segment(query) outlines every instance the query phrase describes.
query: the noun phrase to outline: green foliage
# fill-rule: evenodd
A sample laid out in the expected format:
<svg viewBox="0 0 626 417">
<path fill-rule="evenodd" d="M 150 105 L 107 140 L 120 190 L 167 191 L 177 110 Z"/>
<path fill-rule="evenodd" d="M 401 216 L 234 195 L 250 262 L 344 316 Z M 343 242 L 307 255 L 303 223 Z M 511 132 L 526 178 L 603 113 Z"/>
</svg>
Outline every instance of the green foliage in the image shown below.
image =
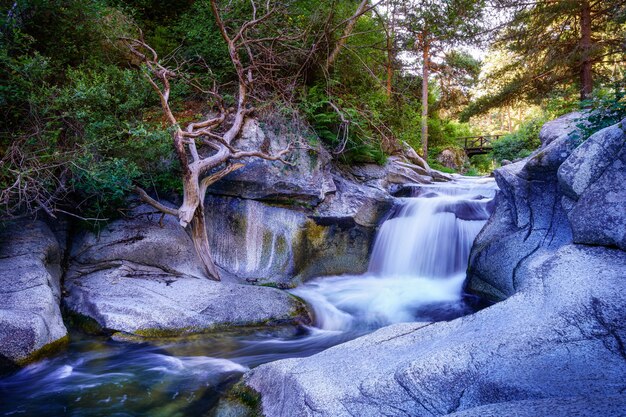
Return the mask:
<svg viewBox="0 0 626 417">
<path fill-rule="evenodd" d="M 472 169 L 476 171 L 479 175 L 485 175 L 491 173 L 495 167 L 494 168 L 494 163 L 491 155 L 484 154 L 482 155 L 475 155 L 470 158 L 470 170 Z M 470 175 L 469 173 L 465 175 Z"/>
<path fill-rule="evenodd" d="M 571 104 L 571 99 L 582 90 L 581 68 L 586 61 L 591 67 L 594 89 L 610 84 L 618 66 L 623 64 L 626 53 L 626 45 L 623 41 L 626 34 L 623 3 L 610 0 L 599 0 L 592 2 L 571 1 L 515 2 L 505 2 L 500 5 L 511 14 L 511 21 L 499 29 L 494 47 L 499 50 L 508 52 L 507 58 L 484 78 L 501 80 L 497 89 L 472 103 L 463 113 L 464 119 L 519 100 L 540 104 L 558 98 Z M 590 23 L 588 29 L 591 33 L 590 45 L 586 48 L 582 40 L 581 14 L 584 3 L 590 7 Z"/>
<path fill-rule="evenodd" d="M 322 86 L 317 85 L 308 89 L 300 104 L 300 108 L 319 137 L 336 153 L 342 155 L 346 163 L 365 162 L 373 162 L 381 164 L 385 162 L 386 156 L 381 144 L 375 138 L 375 134 L 370 126 L 371 120 L 358 108 L 356 103 L 348 101 L 343 98 L 327 96 Z M 379 120 L 381 115 L 375 112 L 374 117 Z M 332 107 L 331 102 L 337 107 L 338 111 Z M 376 104 L 372 99 L 371 104 Z M 345 122 L 341 120 L 342 116 Z"/>
<path fill-rule="evenodd" d="M 624 74 L 622 81 L 616 84 L 613 89 L 602 89 L 596 92 L 592 99 L 581 102 L 582 108 L 589 108 L 593 109 L 587 117 L 585 117 L 585 121 L 577 125 L 583 130 L 582 138 L 587 138 L 597 131 L 615 124 L 626 118 L 626 70 Z"/>
<path fill-rule="evenodd" d="M 143 120 L 150 105 L 157 107 L 157 103 L 153 93 L 147 84 L 136 71 L 124 70 L 114 66 L 104 66 L 100 68 L 80 68 L 68 71 L 69 82 L 54 99 L 55 106 L 65 125 L 72 126 L 75 144 L 79 147 L 79 157 L 75 164 L 73 180 L 76 192 L 87 202 L 83 210 L 94 216 L 110 215 L 113 209 L 122 205 L 124 198 L 132 189 L 134 180 L 160 187 L 169 186 L 176 182 L 172 163 L 171 136 L 156 123 Z"/>
<path fill-rule="evenodd" d="M 531 152 L 540 146 L 539 133 L 540 129 L 547 120 L 544 118 L 534 118 L 522 125 L 518 131 L 506 135 L 497 141 L 493 143 L 493 150 L 492 152 L 494 159 L 500 162 L 503 160 L 514 160 L 519 158 L 523 158 L 531 154 Z"/>
</svg>

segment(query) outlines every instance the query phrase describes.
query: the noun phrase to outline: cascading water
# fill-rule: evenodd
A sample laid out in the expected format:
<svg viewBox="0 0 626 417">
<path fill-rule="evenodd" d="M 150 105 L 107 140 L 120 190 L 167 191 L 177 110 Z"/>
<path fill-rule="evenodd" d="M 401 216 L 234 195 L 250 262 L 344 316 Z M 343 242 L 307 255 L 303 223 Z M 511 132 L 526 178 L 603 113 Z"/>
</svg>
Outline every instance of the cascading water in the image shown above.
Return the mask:
<svg viewBox="0 0 626 417">
<path fill-rule="evenodd" d="M 314 309 L 317 326 L 324 330 L 339 330 L 344 331 L 370 329 L 397 322 L 446 319 L 463 314 L 465 309 L 461 302 L 462 288 L 470 250 L 474 239 L 488 219 L 495 191 L 495 183 L 490 179 L 474 180 L 459 178 L 454 184 L 422 186 L 409 189 L 411 197 L 402 198 L 392 215 L 381 225 L 373 249 L 368 273 L 360 276 L 344 276 L 319 279 L 295 289 L 293 293 L 305 299 Z"/>
<path fill-rule="evenodd" d="M 390 323 L 413 321 L 447 320 L 469 312 L 462 302 L 462 287 L 471 244 L 489 216 L 496 187 L 493 180 L 457 177 L 453 182 L 440 185 L 423 185 L 407 188 L 395 208 L 380 228 L 373 249 L 368 273 L 358 276 L 342 276 L 317 279 L 291 291 L 305 299 L 314 311 L 317 327 L 271 329 L 260 331 L 236 332 L 140 344 L 132 344 L 74 334 L 69 349 L 55 357 L 41 361 L 0 379 L 0 415 L 76 416 L 113 415 L 136 416 L 204 415 L 214 405 L 225 388 L 235 381 L 249 368 L 278 359 L 310 355 Z M 251 263 L 266 261 L 257 257 L 246 260 Z"/>
</svg>

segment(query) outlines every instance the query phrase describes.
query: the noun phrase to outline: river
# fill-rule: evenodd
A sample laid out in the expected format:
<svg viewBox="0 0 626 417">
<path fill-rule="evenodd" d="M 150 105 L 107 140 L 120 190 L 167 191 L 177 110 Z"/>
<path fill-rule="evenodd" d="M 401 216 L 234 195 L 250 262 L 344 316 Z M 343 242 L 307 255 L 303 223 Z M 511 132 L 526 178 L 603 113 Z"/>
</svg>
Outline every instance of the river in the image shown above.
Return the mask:
<svg viewBox="0 0 626 417">
<path fill-rule="evenodd" d="M 492 179 L 457 177 L 450 183 L 407 187 L 378 230 L 367 274 L 319 278 L 308 282 L 290 291 L 306 301 L 314 316 L 314 326 L 248 329 L 182 338 L 133 343 L 71 331 L 71 343 L 63 352 L 0 378 L 0 416 L 188 416 L 208 415 L 222 393 L 248 370 L 261 364 L 285 358 L 307 356 L 393 323 L 417 321 L 428 322 L 453 319 L 473 312 L 463 293 L 463 284 L 471 245 L 492 211 L 496 185 Z"/>
</svg>

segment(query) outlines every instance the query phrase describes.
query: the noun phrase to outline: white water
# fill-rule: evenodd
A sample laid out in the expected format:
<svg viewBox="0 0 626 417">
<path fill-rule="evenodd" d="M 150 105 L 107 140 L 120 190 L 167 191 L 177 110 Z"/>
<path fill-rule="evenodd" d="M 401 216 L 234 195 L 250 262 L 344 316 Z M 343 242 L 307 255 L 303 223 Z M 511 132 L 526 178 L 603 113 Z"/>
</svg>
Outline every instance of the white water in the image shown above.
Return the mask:
<svg viewBox="0 0 626 417">
<path fill-rule="evenodd" d="M 495 195 L 496 185 L 492 179 L 470 179 L 457 177 L 454 182 L 443 185 L 418 186 L 413 191 L 413 197 L 402 198 L 391 217 L 381 225 L 373 249 L 368 273 L 357 276 L 342 276 L 317 279 L 291 291 L 306 300 L 314 311 L 317 327 L 324 330 L 342 331 L 377 328 L 391 323 L 445 319 L 462 314 L 462 289 L 470 250 L 474 240 L 489 216 L 490 203 Z"/>
</svg>

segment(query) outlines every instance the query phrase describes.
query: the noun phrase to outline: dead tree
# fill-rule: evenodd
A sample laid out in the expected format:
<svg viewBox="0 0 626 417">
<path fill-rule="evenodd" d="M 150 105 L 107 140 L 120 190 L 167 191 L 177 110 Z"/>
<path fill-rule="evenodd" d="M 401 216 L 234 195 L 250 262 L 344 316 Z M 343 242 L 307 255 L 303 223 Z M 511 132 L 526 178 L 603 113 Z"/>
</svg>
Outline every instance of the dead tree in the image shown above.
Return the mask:
<svg viewBox="0 0 626 417">
<path fill-rule="evenodd" d="M 225 108 L 222 98 L 215 90 L 211 92 L 218 108 L 218 113 L 200 121 L 189 123 L 183 129 L 172 111 L 169 101 L 171 88 L 170 84 L 171 80 L 180 77 L 178 73 L 162 65 L 155 50 L 141 39 L 123 39 L 131 51 L 144 65 L 144 74 L 159 97 L 164 116 L 172 129 L 172 138 L 176 154 L 180 162 L 183 187 L 183 204 L 177 209 L 168 207 L 155 200 L 140 188 L 136 190 L 142 200 L 165 214 L 176 216 L 182 228 L 190 225 L 192 239 L 198 255 L 204 265 L 208 278 L 220 281 L 220 275 L 212 258 L 205 221 L 204 200 L 208 187 L 228 174 L 244 166 L 246 158 L 255 157 L 287 163 L 283 158 L 290 150 L 290 146 L 275 154 L 270 154 L 260 150 L 244 151 L 236 149 L 233 143 L 241 132 L 246 118 L 254 110 L 247 100 L 254 81 L 254 68 L 252 64 L 245 66 L 240 55 L 240 51 L 247 51 L 246 33 L 255 26 L 269 17 L 273 12 L 267 2 L 263 15 L 257 16 L 257 7 L 254 7 L 252 19 L 244 23 L 234 35 L 229 34 L 220 14 L 215 0 L 211 0 L 211 6 L 217 25 L 228 48 L 229 55 L 237 76 L 238 86 L 237 102 L 234 108 Z"/>
</svg>

